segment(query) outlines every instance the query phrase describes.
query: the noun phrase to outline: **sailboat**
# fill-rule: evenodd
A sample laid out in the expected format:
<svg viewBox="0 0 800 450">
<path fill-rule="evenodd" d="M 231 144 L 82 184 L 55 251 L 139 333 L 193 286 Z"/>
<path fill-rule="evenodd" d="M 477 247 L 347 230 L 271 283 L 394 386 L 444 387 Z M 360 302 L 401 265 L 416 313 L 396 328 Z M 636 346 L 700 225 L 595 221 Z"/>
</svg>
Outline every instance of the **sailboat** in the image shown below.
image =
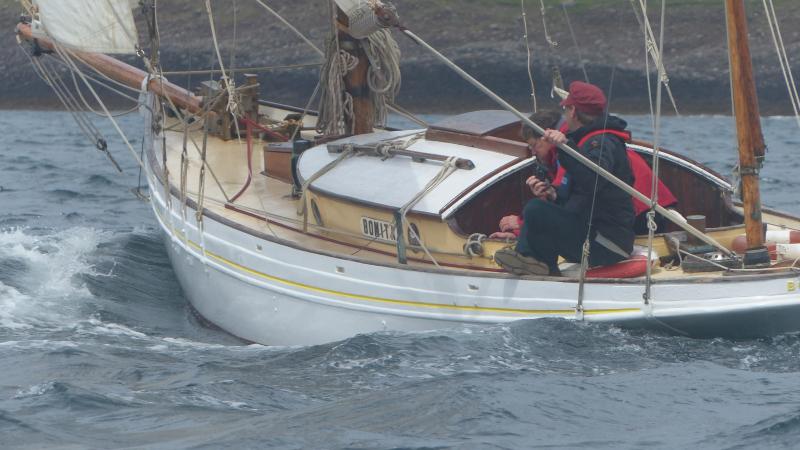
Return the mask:
<svg viewBox="0 0 800 450">
<path fill-rule="evenodd" d="M 34 65 L 68 107 L 78 101 L 40 59 L 55 58 L 64 63 L 102 105 L 100 96 L 90 88 L 96 80 L 137 90 L 145 133 L 141 165 L 149 190 L 149 199 L 175 273 L 192 307 L 205 319 L 241 339 L 271 345 L 307 345 L 343 339 L 362 332 L 412 331 L 543 318 L 601 322 L 692 336 L 753 337 L 800 330 L 800 275 L 795 267 L 800 251 L 800 218 L 761 207 L 758 192 L 758 169 L 763 151 L 742 0 L 726 0 L 736 121 L 738 126 L 743 202 L 733 201 L 734 184 L 712 170 L 688 158 L 646 142 L 631 141 L 627 147 L 645 158 L 680 201 L 676 211 L 651 206 L 671 222 L 669 232 L 639 236 L 636 243 L 644 250 L 617 266 L 597 269 L 564 263 L 562 276 L 520 276 L 505 272 L 492 260 L 495 252 L 514 243 L 488 238 L 505 212 L 519 210 L 530 197 L 522 186 L 535 167 L 535 158 L 519 136 L 520 125 L 540 128 L 400 23 L 395 9 L 385 1 L 337 0 L 331 4 L 332 33 L 321 74 L 319 112 L 260 99 L 258 77 L 227 72 L 217 46 L 220 77 L 202 83 L 194 93 L 168 81 L 158 59 L 157 3 L 140 2 L 150 38 L 149 52 L 140 46 L 130 1 L 23 0 L 27 15 L 16 28 L 19 41 L 28 44 Z M 501 109 L 466 112 L 411 130 L 392 130 L 383 123 L 388 110 L 406 112 L 394 103 L 397 86 L 392 70 L 399 59 L 391 30 L 410 38 L 497 102 Z M 651 204 L 650 199 L 595 165 L 566 144 L 560 147 L 630 194 Z M 137 54 L 146 68 L 140 70 L 108 55 L 120 53 Z M 212 3 L 204 2 L 213 32 Z"/>
</svg>

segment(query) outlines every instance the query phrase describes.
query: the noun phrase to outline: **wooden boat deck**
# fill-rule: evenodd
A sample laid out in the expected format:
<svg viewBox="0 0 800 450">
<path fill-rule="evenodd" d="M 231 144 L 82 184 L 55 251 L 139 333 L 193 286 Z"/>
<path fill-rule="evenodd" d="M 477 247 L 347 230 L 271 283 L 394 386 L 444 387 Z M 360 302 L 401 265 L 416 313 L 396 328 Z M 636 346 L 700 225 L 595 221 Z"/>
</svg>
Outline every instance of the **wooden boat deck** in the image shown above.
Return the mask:
<svg viewBox="0 0 800 450">
<path fill-rule="evenodd" d="M 262 147 L 267 143 L 257 139 L 254 140 L 251 157 L 252 177 L 250 185 L 235 202 L 228 201 L 243 188 L 247 175 L 247 147 L 245 139 L 225 141 L 209 136 L 207 147 L 207 167 L 203 207 L 249 230 L 291 242 L 310 251 L 327 253 L 372 264 L 397 265 L 397 256 L 386 253 L 386 247 L 377 245 L 363 237 L 333 232 L 317 227 L 310 215 L 308 232 L 303 232 L 303 217 L 297 213 L 298 200 L 291 195 L 291 184 L 263 175 Z M 185 181 L 187 198 L 197 202 L 200 180 L 202 130 L 187 131 L 187 168 Z M 436 255 L 437 260 L 448 269 L 476 274 L 501 272 L 489 257 L 470 258 L 465 255 Z M 166 133 L 167 164 L 172 188 L 180 190 L 181 159 L 184 132 L 170 131 Z M 686 273 L 679 268 L 669 270 L 659 269 L 654 270 L 653 278 L 657 280 L 697 278 L 714 278 L 722 276 L 722 272 Z M 800 221 L 789 216 L 765 212 L 764 222 L 791 229 L 800 229 Z M 408 262 L 408 266 L 422 270 L 435 268 L 424 254 L 416 254 Z M 744 230 L 735 227 L 725 231 L 717 232 L 716 238 L 726 245 Z M 487 242 L 485 254 L 490 255 L 505 244 L 498 242 Z M 660 246 L 664 247 L 663 239 L 659 238 Z"/>
</svg>

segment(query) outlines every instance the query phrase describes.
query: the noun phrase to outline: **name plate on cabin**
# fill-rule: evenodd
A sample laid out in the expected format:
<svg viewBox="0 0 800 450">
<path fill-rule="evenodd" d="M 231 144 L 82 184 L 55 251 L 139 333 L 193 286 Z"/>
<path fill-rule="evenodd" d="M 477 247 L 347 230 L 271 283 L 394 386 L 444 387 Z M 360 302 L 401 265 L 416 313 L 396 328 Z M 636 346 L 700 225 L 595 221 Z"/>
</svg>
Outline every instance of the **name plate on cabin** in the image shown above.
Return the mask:
<svg viewBox="0 0 800 450">
<path fill-rule="evenodd" d="M 395 227 L 393 223 L 367 217 L 361 217 L 361 229 L 364 236 L 377 240 L 387 242 L 396 242 L 397 239 Z"/>
</svg>

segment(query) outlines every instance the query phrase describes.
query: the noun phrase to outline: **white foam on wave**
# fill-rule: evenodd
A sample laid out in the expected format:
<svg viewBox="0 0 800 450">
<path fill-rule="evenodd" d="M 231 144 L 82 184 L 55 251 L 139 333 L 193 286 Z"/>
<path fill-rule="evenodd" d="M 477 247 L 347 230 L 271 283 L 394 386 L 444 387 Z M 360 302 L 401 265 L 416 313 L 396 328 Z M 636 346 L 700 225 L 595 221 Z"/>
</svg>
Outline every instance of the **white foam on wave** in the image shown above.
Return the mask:
<svg viewBox="0 0 800 450">
<path fill-rule="evenodd" d="M 228 352 L 235 352 L 239 351 L 246 352 L 263 352 L 261 351 L 273 352 L 285 350 L 292 347 L 264 346 L 260 344 L 236 345 L 228 345 L 195 341 L 186 338 L 170 337 L 162 337 L 158 343 L 148 347 L 150 350 L 159 352 L 168 351 L 195 350 L 217 350 L 222 349 Z"/>
<path fill-rule="evenodd" d="M 0 259 L 18 260 L 23 267 L 20 276 L 15 280 L 16 288 L 0 283 L 0 327 L 15 329 L 59 325 L 64 325 L 64 320 L 74 319 L 77 310 L 85 299 L 91 295 L 83 282 L 78 279 L 78 275 L 96 275 L 93 265 L 89 261 L 89 257 L 101 243 L 110 239 L 110 234 L 90 228 L 78 227 L 45 234 L 36 234 L 25 228 L 0 230 Z"/>
<path fill-rule="evenodd" d="M 132 329 L 124 325 L 111 322 L 104 322 L 94 316 L 77 324 L 76 328 L 79 333 L 94 335 L 100 334 L 110 336 L 123 336 L 141 339 L 149 339 L 148 335 Z"/>
<path fill-rule="evenodd" d="M 14 397 L 15 399 L 19 399 L 39 396 L 43 395 L 52 390 L 55 386 L 54 382 L 51 381 L 30 386 L 26 389 L 21 389 L 17 391 Z"/>
<path fill-rule="evenodd" d="M 0 282 L 0 327 L 10 329 L 20 329 L 31 328 L 32 325 L 18 319 L 15 312 L 22 308 L 22 306 L 29 303 L 30 298 L 17 290 Z"/>
</svg>

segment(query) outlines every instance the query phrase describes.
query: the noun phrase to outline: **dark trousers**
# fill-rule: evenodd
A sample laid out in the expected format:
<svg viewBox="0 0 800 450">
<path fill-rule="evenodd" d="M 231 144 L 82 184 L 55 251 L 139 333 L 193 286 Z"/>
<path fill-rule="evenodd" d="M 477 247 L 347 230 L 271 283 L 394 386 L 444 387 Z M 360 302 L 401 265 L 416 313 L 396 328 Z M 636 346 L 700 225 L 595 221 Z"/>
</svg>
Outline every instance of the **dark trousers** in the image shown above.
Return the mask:
<svg viewBox="0 0 800 450">
<path fill-rule="evenodd" d="M 569 211 L 557 204 L 537 199 L 533 199 L 525 206 L 523 214 L 524 222 L 517 243 L 516 250 L 523 255 L 532 257 L 548 265 L 551 273 L 555 274 L 559 272 L 557 262 L 559 256 L 563 256 L 568 262 L 581 262 L 582 246 L 587 234 L 588 222 L 586 217 Z M 593 231 L 591 236 L 589 266 L 600 266 L 613 264 L 626 259 L 620 255 L 609 250 L 596 242 L 594 238 L 596 233 Z"/>
</svg>

